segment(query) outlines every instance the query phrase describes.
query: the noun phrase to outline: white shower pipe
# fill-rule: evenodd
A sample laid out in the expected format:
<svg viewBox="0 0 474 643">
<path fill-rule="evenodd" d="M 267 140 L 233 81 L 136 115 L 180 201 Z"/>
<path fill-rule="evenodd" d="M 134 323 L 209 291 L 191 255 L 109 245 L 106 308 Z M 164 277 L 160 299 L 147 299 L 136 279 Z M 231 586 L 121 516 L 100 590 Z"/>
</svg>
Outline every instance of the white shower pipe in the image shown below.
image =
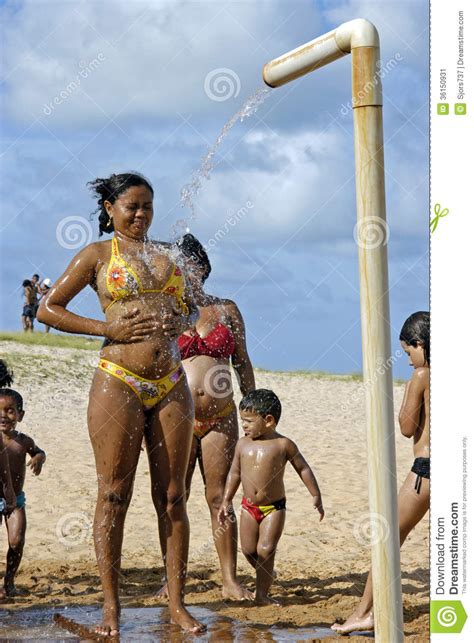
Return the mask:
<svg viewBox="0 0 474 643">
<path fill-rule="evenodd" d="M 372 530 L 372 560 L 375 628 L 376 639 L 385 643 L 403 643 L 403 616 L 400 571 L 400 554 L 398 517 L 391 358 L 387 252 L 388 230 L 386 222 L 382 112 L 382 91 L 380 79 L 380 56 L 378 32 L 373 24 L 364 19 L 354 19 L 264 65 L 263 80 L 271 87 L 278 87 L 348 54 L 352 53 L 352 96 L 354 120 L 357 217 L 356 234 L 359 252 L 362 345 L 368 449 L 369 498 Z M 354 453 L 354 465 L 358 456 Z"/>
</svg>

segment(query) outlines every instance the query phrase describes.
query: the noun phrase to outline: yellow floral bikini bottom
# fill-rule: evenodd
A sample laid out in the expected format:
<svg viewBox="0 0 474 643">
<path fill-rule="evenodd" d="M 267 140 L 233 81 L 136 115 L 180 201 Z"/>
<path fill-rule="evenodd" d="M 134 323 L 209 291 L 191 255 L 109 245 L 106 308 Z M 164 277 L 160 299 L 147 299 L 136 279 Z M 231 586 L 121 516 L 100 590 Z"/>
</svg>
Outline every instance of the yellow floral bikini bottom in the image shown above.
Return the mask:
<svg viewBox="0 0 474 643">
<path fill-rule="evenodd" d="M 142 377 L 128 370 L 121 366 L 102 358 L 98 364 L 98 368 L 115 377 L 126 384 L 132 389 L 146 409 L 150 409 L 163 400 L 166 396 L 174 387 L 184 374 L 184 370 L 181 364 L 170 373 L 162 378 L 155 380 L 150 380 Z"/>
</svg>

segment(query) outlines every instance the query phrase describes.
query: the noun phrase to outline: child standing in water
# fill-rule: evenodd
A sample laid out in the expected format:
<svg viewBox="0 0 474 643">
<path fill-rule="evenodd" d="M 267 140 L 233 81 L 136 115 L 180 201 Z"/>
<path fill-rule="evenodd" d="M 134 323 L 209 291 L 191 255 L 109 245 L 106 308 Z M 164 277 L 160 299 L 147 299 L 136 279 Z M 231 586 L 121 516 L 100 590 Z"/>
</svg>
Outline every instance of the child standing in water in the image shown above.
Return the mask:
<svg viewBox="0 0 474 643">
<path fill-rule="evenodd" d="M 402 545 L 409 533 L 423 517 L 429 508 L 430 492 L 429 421 L 430 416 L 429 385 L 430 345 L 430 312 L 415 312 L 405 322 L 399 336 L 402 348 L 408 356 L 409 363 L 414 369 L 412 377 L 406 386 L 404 397 L 399 415 L 400 432 L 409 439 L 413 438 L 414 463 L 399 492 L 398 501 L 398 508 L 400 535 L 400 545 Z M 335 623 L 331 628 L 337 632 L 347 634 L 354 631 L 374 630 L 372 575 L 370 571 L 362 598 L 354 613 L 342 624 Z"/>
<path fill-rule="evenodd" d="M 0 428 L 3 446 L 7 454 L 14 494 L 16 495 L 16 505 L 6 519 L 9 545 L 4 583 L 4 590 L 0 590 L 0 597 L 13 596 L 17 593 L 14 584 L 14 579 L 21 561 L 25 539 L 26 526 L 25 495 L 23 489 L 26 470 L 26 455 L 32 457 L 28 463 L 34 475 L 39 475 L 46 458 L 44 451 L 36 446 L 32 438 L 16 430 L 17 423 L 22 421 L 24 414 L 22 397 L 17 391 L 3 387 L 0 391 Z"/>
<path fill-rule="evenodd" d="M 256 581 L 255 604 L 260 605 L 276 604 L 268 595 L 272 582 L 276 548 L 284 528 L 286 503 L 283 479 L 286 463 L 290 462 L 311 494 L 314 508 L 318 510 L 321 521 L 324 516 L 321 494 L 315 476 L 294 442 L 275 431 L 281 414 L 281 404 L 278 398 L 271 390 L 258 389 L 245 395 L 240 403 L 239 410 L 245 436 L 238 441 L 232 465 L 228 475 L 223 501 L 218 514 L 219 520 L 222 524 L 233 516 L 232 500 L 241 482 L 243 486 L 243 493 L 240 529 L 242 552 L 256 571 Z"/>
</svg>

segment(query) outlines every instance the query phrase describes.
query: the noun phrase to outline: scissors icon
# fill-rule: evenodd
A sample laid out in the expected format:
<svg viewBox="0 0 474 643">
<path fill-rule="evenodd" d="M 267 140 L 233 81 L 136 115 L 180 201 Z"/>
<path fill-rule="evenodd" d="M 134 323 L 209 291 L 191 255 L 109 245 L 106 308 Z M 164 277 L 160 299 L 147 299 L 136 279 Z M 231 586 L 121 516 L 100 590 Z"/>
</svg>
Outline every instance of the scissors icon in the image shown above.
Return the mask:
<svg viewBox="0 0 474 643">
<path fill-rule="evenodd" d="M 442 211 L 441 209 L 441 205 L 439 203 L 435 204 L 434 209 L 435 217 L 430 221 L 430 225 L 431 233 L 434 233 L 437 227 L 440 218 L 442 218 L 448 215 L 449 214 L 449 210 L 445 207 Z"/>
</svg>

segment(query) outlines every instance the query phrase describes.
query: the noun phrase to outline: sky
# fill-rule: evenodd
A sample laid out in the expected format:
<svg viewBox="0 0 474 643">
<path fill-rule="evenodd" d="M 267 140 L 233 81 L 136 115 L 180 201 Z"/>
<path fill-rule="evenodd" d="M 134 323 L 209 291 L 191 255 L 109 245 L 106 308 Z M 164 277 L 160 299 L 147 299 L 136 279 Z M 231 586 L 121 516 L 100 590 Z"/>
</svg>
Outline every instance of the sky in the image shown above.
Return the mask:
<svg viewBox="0 0 474 643">
<path fill-rule="evenodd" d="M 0 4 L 2 49 L 1 212 L 0 329 L 20 330 L 22 302 L 21 282 L 36 272 L 55 281 L 84 244 L 98 239 L 98 224 L 87 182 L 114 172 L 139 171 L 149 178 L 155 189 L 155 214 L 150 236 L 170 241 L 182 219 L 208 249 L 213 271 L 207 283 L 207 292 L 235 300 L 245 318 L 249 353 L 254 366 L 275 370 L 315 370 L 345 373 L 362 371 L 358 263 L 354 229 L 356 221 L 350 55 L 271 92 L 256 112 L 230 129 L 214 157 L 215 168 L 195 199 L 196 217 L 180 204 L 180 193 L 226 123 L 262 85 L 262 67 L 270 60 L 356 17 L 371 19 L 380 33 L 383 77 L 385 155 L 392 351 L 394 376 L 407 379 L 412 372 L 399 348 L 398 335 L 404 320 L 413 312 L 429 308 L 429 118 L 429 4 L 424 0 L 368 2 L 364 0 L 229 1 L 157 0 L 151 2 L 7 1 Z M 102 319 L 95 293 L 87 288 L 71 304 L 72 311 Z"/>
</svg>

